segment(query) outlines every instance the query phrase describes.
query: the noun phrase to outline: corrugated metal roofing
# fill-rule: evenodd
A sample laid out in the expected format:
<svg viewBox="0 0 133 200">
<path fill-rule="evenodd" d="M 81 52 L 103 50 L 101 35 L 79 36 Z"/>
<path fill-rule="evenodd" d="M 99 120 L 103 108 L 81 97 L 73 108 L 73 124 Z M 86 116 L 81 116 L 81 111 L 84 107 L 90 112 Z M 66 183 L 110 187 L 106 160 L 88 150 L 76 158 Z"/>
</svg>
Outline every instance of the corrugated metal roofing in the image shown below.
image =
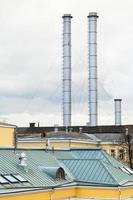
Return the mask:
<svg viewBox="0 0 133 200">
<path fill-rule="evenodd" d="M 0 174 L 19 174 L 27 180 L 29 184 L 29 186 L 35 187 L 48 186 L 57 186 L 58 184 L 62 184 L 69 181 L 65 180 L 60 180 L 62 181 L 52 179 L 51 177 L 47 175 L 43 170 L 43 172 L 38 168 L 41 166 L 55 166 L 59 167 L 59 165 L 55 158 L 54 158 L 46 153 L 47 152 L 39 151 L 25 151 L 27 155 L 28 159 L 27 162 L 28 166 L 27 168 L 27 172 L 18 165 L 19 161 L 19 156 L 16 154 L 20 152 L 21 151 L 17 151 L 14 153 L 13 151 L 9 150 L 0 150 Z M 23 187 L 24 184 L 20 184 L 19 186 Z"/>
<path fill-rule="evenodd" d="M 103 150 L 99 150 L 99 148 L 96 148 L 95 151 L 92 147 L 92 149 L 89 149 L 89 151 L 86 149 L 73 150 L 73 154 L 77 157 L 75 158 L 90 159 L 100 159 L 107 162 L 108 163 L 109 163 L 114 166 L 119 167 L 124 165 L 118 161 L 104 151 Z"/>
<path fill-rule="evenodd" d="M 83 182 L 94 183 L 100 185 L 98 184 L 118 185 L 118 184 L 114 178 L 111 175 L 108 171 L 104 166 L 101 160 L 91 159 L 73 159 L 69 160 L 68 159 L 60 161 L 68 168 L 75 179 L 77 181 Z"/>
<path fill-rule="evenodd" d="M 98 134 L 98 133 L 93 134 L 103 142 L 118 142 L 119 143 L 123 141 L 123 134 L 121 133 L 117 133 L 113 132 L 115 133 L 102 133 Z"/>
<path fill-rule="evenodd" d="M 120 169 L 123 165 L 103 151 L 101 149 L 95 148 L 94 149 L 90 148 L 91 149 L 82 149 L 60 150 L 54 150 L 54 153 L 50 150 L 47 151 L 43 150 L 34 150 L 22 149 L 14 151 L 10 149 L 0 149 L 0 175 L 9 174 L 19 174 L 28 181 L 27 183 L 7 184 L 11 187 L 8 188 L 13 188 L 17 190 L 20 187 L 32 187 L 36 188 L 43 187 L 57 187 L 60 185 L 68 184 L 71 182 L 76 183 L 74 182 L 90 185 L 111 186 L 121 186 L 126 183 L 132 185 L 133 185 L 133 175 L 126 174 Z M 67 175 L 65 180 L 58 180 L 49 175 L 46 170 L 46 169 L 50 167 L 56 168 L 63 167 Z M 26 171 L 18 165 L 19 161 L 19 155 L 21 152 L 25 152 L 27 156 L 27 169 Z M 8 186 L 0 184 L 0 190 L 6 189 Z"/>
<path fill-rule="evenodd" d="M 98 149 L 93 150 L 95 149 L 89 149 L 89 152 L 88 149 L 84 149 L 80 150 L 81 149 L 77 150 L 73 150 L 73 154 L 78 158 L 80 158 L 84 159 L 82 158 L 87 159 L 100 159 L 107 160 L 105 155 L 104 155 L 103 151 L 102 151 L 97 148 Z"/>
<path fill-rule="evenodd" d="M 54 131 L 51 132 L 47 132 L 46 134 L 46 138 L 50 138 L 54 139 L 52 138 L 56 139 L 54 138 L 61 139 L 75 139 L 82 140 L 80 139 L 87 140 L 91 140 L 89 141 L 95 140 L 90 137 L 89 136 L 89 135 L 83 133 L 81 134 L 77 132 L 70 132 L 66 133 L 66 131 L 59 131 L 55 133 Z"/>
<path fill-rule="evenodd" d="M 116 167 L 114 167 L 114 166 L 107 163 L 103 163 L 106 168 L 108 171 L 117 182 L 119 185 L 125 185 L 128 181 L 129 183 L 129 184 L 133 185 L 133 175 L 129 175 L 129 174 L 123 172 L 120 168 L 122 166 L 118 167 L 120 166 Z"/>
</svg>

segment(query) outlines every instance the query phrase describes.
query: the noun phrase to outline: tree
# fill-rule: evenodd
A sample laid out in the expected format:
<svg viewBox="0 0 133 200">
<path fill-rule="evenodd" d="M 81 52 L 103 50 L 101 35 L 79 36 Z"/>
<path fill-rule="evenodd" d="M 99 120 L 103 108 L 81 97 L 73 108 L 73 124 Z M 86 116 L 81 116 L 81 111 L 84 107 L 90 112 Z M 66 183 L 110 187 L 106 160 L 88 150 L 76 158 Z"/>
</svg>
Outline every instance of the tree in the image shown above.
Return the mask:
<svg viewBox="0 0 133 200">
<path fill-rule="evenodd" d="M 122 136 L 122 141 L 121 145 L 122 149 L 124 149 L 126 153 L 126 157 L 128 162 L 131 169 L 133 169 L 133 134 L 131 131 L 130 133 L 127 127 L 125 130 L 125 132 Z"/>
</svg>

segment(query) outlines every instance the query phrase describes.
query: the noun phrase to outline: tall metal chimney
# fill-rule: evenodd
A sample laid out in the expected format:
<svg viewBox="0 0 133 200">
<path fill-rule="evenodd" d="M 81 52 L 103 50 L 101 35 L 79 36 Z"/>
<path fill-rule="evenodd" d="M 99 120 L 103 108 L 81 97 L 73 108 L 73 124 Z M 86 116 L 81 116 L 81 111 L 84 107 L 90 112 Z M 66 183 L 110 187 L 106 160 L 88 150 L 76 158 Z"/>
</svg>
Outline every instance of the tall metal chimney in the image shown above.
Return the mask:
<svg viewBox="0 0 133 200">
<path fill-rule="evenodd" d="M 97 94 L 97 20 L 98 16 L 96 12 L 90 12 L 88 16 L 89 30 L 89 125 L 92 126 L 97 126 L 98 120 L 98 111 Z"/>
<path fill-rule="evenodd" d="M 65 14 L 63 17 L 63 126 L 67 127 L 70 126 L 71 126 L 71 20 L 72 16 L 69 14 Z"/>
<path fill-rule="evenodd" d="M 122 99 L 114 99 L 115 107 L 115 126 L 120 126 L 121 124 L 121 103 Z"/>
</svg>

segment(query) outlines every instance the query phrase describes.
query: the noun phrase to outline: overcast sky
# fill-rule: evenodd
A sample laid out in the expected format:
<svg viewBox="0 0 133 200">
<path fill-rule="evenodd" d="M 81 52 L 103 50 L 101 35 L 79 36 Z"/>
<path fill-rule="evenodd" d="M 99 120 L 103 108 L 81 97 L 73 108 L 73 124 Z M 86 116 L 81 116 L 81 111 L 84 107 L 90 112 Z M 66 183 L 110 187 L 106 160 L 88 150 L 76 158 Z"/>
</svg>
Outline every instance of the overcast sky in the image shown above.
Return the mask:
<svg viewBox="0 0 133 200">
<path fill-rule="evenodd" d="M 56 124 L 62 125 L 62 32 L 63 28 L 62 23 L 62 16 L 65 12 L 73 15 L 72 24 L 72 125 L 85 125 L 88 120 L 88 53 L 88 44 L 87 16 L 89 12 L 97 12 L 99 16 L 98 21 L 98 71 L 99 93 L 99 124 L 114 124 L 114 98 L 122 98 L 122 124 L 133 124 L 133 65 L 133 2 L 125 0 L 85 0 L 81 1 L 73 0 L 0 0 L 0 121 L 11 123 L 21 126 L 28 126 L 29 122 L 40 122 L 40 125 L 49 126 Z"/>
</svg>

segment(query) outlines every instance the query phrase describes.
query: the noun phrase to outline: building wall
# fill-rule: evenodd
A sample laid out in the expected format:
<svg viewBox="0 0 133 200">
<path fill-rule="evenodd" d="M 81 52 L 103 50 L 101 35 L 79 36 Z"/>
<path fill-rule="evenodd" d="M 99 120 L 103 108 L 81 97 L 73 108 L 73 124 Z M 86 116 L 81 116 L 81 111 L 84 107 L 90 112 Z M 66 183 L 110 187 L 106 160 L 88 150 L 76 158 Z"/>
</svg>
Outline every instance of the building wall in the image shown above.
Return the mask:
<svg viewBox="0 0 133 200">
<path fill-rule="evenodd" d="M 76 140 L 57 140 L 51 139 L 48 141 L 49 140 L 37 141 L 32 141 L 34 140 L 26 141 L 18 141 L 18 143 L 17 147 L 20 148 L 47 148 L 45 147 L 54 148 L 84 148 L 95 147 L 99 147 L 106 151 L 109 154 L 117 159 L 121 161 L 126 162 L 128 161 L 128 157 L 126 155 L 126 150 L 123 156 L 123 159 L 120 158 L 120 149 L 122 149 L 121 145 L 116 143 L 106 143 L 92 142 Z"/>
<path fill-rule="evenodd" d="M 14 128 L 16 127 L 6 127 L 2 126 L 4 127 L 0 127 L 0 147 L 13 147 L 14 145 Z"/>
<path fill-rule="evenodd" d="M 49 142 L 46 141 L 48 140 L 43 140 L 45 141 L 37 141 L 39 142 L 35 141 L 37 142 L 33 141 L 19 141 L 18 144 L 18 148 L 31 148 L 29 147 L 34 148 L 47 148 L 45 147 L 53 148 L 51 147 L 58 148 L 71 148 L 78 147 L 76 148 L 85 147 L 90 147 L 90 146 L 94 147 L 97 145 L 94 143 L 88 143 L 84 141 L 83 142 L 79 141 L 67 140 L 57 140 L 59 141 L 55 140 L 57 141 L 53 140 L 49 140 Z"/>
<path fill-rule="evenodd" d="M 57 189 L 50 190 L 44 191 L 36 191 L 24 193 L 7 195 L 0 196 L 0 199 L 7 200 L 38 200 L 54 200 L 73 199 L 77 198 L 81 199 L 83 198 L 87 199 L 108 200 L 106 199 L 115 200 L 124 200 L 128 199 L 133 200 L 133 188 L 124 188 L 126 189 L 120 188 L 105 188 L 87 187 L 69 187 L 71 188 Z"/>
</svg>

